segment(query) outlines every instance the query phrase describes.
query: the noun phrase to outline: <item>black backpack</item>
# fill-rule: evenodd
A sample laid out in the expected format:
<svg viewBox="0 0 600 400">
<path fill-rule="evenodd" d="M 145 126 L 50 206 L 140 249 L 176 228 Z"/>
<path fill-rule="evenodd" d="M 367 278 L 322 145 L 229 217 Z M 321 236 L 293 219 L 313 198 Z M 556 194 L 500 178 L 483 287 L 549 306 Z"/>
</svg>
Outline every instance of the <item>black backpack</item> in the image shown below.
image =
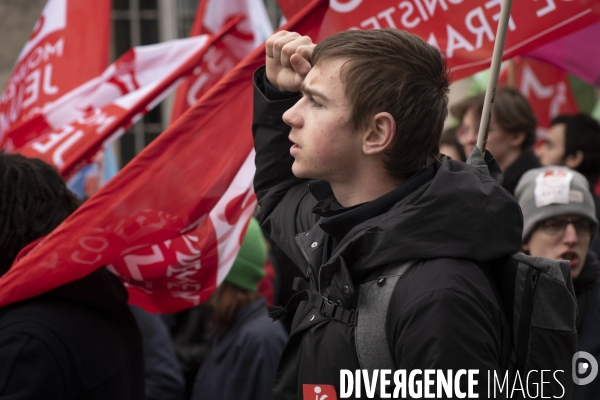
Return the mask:
<svg viewBox="0 0 600 400">
<path fill-rule="evenodd" d="M 531 386 L 540 383 L 541 370 L 552 371 L 544 376 L 544 396 L 567 399 L 571 398 L 573 390 L 572 369 L 572 358 L 577 350 L 577 337 L 576 326 L 577 304 L 568 262 L 529 256 L 520 252 L 489 263 L 512 334 L 512 347 L 507 365 L 508 381 L 503 390 L 504 395 L 511 390 L 516 379 L 520 379 L 522 387 L 526 389 L 528 373 L 537 374 L 529 382 L 529 393 L 535 394 L 538 388 Z M 418 262 L 413 261 L 381 271 L 378 276 L 360 285 L 356 325 L 356 345 L 361 367 L 370 371 L 377 369 L 395 369 L 393 357 L 387 343 L 385 331 L 385 320 L 390 299 L 396 284 L 406 271 Z M 501 171 L 488 151 L 485 159 L 476 147 L 467 163 L 479 168 L 499 182 L 502 178 Z M 375 283 L 384 276 L 390 284 L 380 286 Z M 500 386 L 504 382 L 501 376 L 497 393 L 501 399 Z M 514 395 L 521 395 L 521 391 L 515 391 Z M 563 371 L 553 376 L 554 371 Z"/>
</svg>

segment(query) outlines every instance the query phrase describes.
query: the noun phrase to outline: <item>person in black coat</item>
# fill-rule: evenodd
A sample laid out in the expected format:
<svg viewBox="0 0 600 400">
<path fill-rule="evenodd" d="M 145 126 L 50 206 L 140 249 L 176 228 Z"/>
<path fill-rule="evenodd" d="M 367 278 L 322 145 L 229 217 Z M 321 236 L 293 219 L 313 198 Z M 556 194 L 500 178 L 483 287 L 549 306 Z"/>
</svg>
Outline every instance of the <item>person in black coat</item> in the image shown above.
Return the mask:
<svg viewBox="0 0 600 400">
<path fill-rule="evenodd" d="M 528 171 L 521 179 L 516 189 L 515 195 L 522 209 L 524 219 L 523 242 L 523 250 L 531 255 L 569 261 L 577 303 L 578 311 L 576 322 L 577 334 L 577 351 L 588 352 L 599 364 L 600 360 L 600 263 L 595 253 L 590 250 L 593 237 L 597 234 L 598 222 L 594 199 L 590 191 L 588 180 L 580 173 L 566 167 L 550 166 Z M 597 399 L 600 392 L 600 378 L 596 379 L 585 385 L 574 385 L 573 400 L 588 400 Z M 576 363 L 587 362 L 582 359 Z M 588 371 L 582 377 L 589 375 Z"/>
<path fill-rule="evenodd" d="M 512 196 L 486 173 L 439 155 L 439 139 L 447 112 L 448 75 L 442 54 L 419 38 L 401 30 L 342 31 L 314 45 L 309 38 L 288 32 L 278 32 L 266 41 L 266 66 L 255 73 L 253 132 L 257 167 L 254 184 L 261 211 L 260 225 L 294 262 L 309 281 L 296 285 L 305 294 L 295 311 L 290 306 L 282 315 L 293 316 L 291 335 L 280 360 L 272 398 L 278 400 L 341 395 L 340 371 L 363 369 L 356 342 L 370 341 L 371 349 L 387 353 L 396 371 L 479 369 L 479 384 L 474 389 L 481 399 L 487 395 L 486 371 L 504 372 L 510 350 L 510 335 L 490 271 L 489 262 L 520 250 L 522 218 L 518 205 Z M 389 304 L 359 304 L 362 289 L 367 281 L 392 292 Z M 382 308 L 385 320 L 378 327 L 361 320 L 361 310 Z M 388 268 L 413 264 L 394 287 L 386 275 Z M 374 368 L 389 368 L 385 361 Z"/>
<path fill-rule="evenodd" d="M 266 301 L 257 291 L 257 285 L 264 275 L 263 266 L 267 258 L 267 250 L 265 240 L 257 221 L 253 217 L 248 226 L 246 234 L 240 250 L 225 280 L 215 291 L 208 300 L 213 309 L 212 317 L 217 329 L 210 341 L 208 350 L 196 378 L 191 400 L 270 400 L 277 365 L 287 336 L 281 323 L 272 321 L 267 317 Z"/>
<path fill-rule="evenodd" d="M 172 339 L 166 324 L 161 315 L 148 312 L 141 308 L 130 304 L 129 307 L 139 327 L 142 338 L 144 355 L 145 377 L 145 400 L 183 400 L 185 389 L 185 380 L 176 356 Z"/>
<path fill-rule="evenodd" d="M 137 325 L 127 305 L 128 294 L 117 277 L 103 267 L 84 277 L 32 298 L 0 308 L 0 399 L 16 399 L 138 400 L 144 398 L 144 369 L 141 339 Z M 7 272 L 17 257 L 23 257 L 41 238 L 49 233 L 77 208 L 79 202 L 66 187 L 61 177 L 53 168 L 39 160 L 0 153 L 0 275 Z"/>
</svg>

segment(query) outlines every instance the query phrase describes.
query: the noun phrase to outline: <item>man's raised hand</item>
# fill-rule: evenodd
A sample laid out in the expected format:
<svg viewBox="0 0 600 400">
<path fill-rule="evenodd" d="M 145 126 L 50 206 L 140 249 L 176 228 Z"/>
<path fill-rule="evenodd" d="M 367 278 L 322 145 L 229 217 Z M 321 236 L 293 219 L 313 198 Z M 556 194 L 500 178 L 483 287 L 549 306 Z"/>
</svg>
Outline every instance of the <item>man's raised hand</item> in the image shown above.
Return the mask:
<svg viewBox="0 0 600 400">
<path fill-rule="evenodd" d="M 294 32 L 281 31 L 274 34 L 266 40 L 266 70 L 267 78 L 272 85 L 277 89 L 281 91 L 292 92 L 298 92 L 305 77 L 311 69 L 310 61 L 314 47 L 316 46 L 308 36 L 302 36 Z"/>
</svg>

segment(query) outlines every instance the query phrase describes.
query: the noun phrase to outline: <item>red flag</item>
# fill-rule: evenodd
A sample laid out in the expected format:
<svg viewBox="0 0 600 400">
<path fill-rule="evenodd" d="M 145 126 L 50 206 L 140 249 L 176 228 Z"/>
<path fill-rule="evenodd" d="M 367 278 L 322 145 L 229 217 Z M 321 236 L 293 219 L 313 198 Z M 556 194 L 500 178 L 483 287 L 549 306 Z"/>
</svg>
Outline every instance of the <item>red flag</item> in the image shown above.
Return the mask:
<svg viewBox="0 0 600 400">
<path fill-rule="evenodd" d="M 329 9 L 322 24 L 319 40 L 340 31 L 350 29 L 364 29 L 392 27 L 408 31 L 421 37 L 440 49 L 447 59 L 455 81 L 489 67 L 491 60 L 502 0 L 469 1 L 447 0 L 382 0 L 378 1 L 358 0 L 331 0 Z M 549 0 L 537 1 L 513 1 L 504 53 L 504 58 L 508 59 L 592 24 L 600 20 L 600 8 L 597 3 L 590 0 L 561 1 Z"/>
<path fill-rule="evenodd" d="M 301 11 L 305 4 L 304 0 L 277 0 L 278 3 L 285 17 L 288 19 L 292 18 L 297 12 Z"/>
<path fill-rule="evenodd" d="M 161 102 L 174 88 L 181 78 L 189 74 L 202 58 L 208 47 L 234 26 L 240 18 L 229 21 L 222 30 L 215 35 L 204 35 L 147 46 L 133 48 L 123 55 L 100 76 L 87 82 L 59 99 L 46 105 L 35 120 L 38 129 L 44 126 L 49 127 L 41 137 L 31 122 L 20 128 L 28 130 L 19 135 L 26 144 L 16 149 L 17 152 L 26 156 L 39 158 L 56 167 L 61 174 L 66 177 L 76 171 L 75 167 L 90 159 L 101 147 L 107 139 L 114 140 L 148 111 Z"/>
<path fill-rule="evenodd" d="M 109 265 L 125 282 L 130 294 L 131 302 L 151 311 L 171 312 L 192 306 L 204 300 L 227 275 L 241 241 L 243 229 L 255 202 L 251 187 L 253 164 L 251 127 L 252 115 L 252 74 L 264 61 L 264 45 L 254 51 L 169 128 L 146 148 L 106 185 L 14 265 L 0 280 L 0 306 L 31 297 L 83 276 L 103 265 Z M 314 0 L 284 28 L 315 37 L 327 5 L 324 0 Z"/>
<path fill-rule="evenodd" d="M 272 28 L 264 4 L 263 0 L 207 0 L 200 3 L 190 36 L 202 34 L 213 34 L 221 29 L 232 17 L 241 16 L 241 20 L 232 31 L 214 44 L 194 70 L 193 75 L 186 79 L 177 91 L 170 121 L 174 121 L 179 117 L 240 61 L 272 34 Z"/>
<path fill-rule="evenodd" d="M 48 0 L 46 5 L 16 63 L 0 100 L 0 148 L 11 146 L 7 139 L 15 127 L 27 121 L 38 113 L 40 108 L 48 102 L 55 100 L 76 87 L 97 76 L 107 67 L 110 32 L 110 20 L 111 0 L 86 1 L 64 0 Z"/>
<path fill-rule="evenodd" d="M 518 88 L 530 102 L 538 120 L 538 137 L 543 137 L 549 128 L 552 118 L 560 114 L 578 114 L 578 108 L 566 72 L 548 64 L 524 57 L 515 57 L 502 72 L 498 84 L 509 84 Z"/>
</svg>

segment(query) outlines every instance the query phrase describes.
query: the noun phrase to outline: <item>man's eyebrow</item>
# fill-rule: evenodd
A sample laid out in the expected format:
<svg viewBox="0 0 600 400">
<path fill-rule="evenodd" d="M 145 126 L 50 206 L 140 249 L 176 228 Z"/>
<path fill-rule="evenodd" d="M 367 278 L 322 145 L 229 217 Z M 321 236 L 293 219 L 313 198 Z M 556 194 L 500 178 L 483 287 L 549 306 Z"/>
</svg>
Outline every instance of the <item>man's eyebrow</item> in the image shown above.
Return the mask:
<svg viewBox="0 0 600 400">
<path fill-rule="evenodd" d="M 314 97 L 318 97 L 324 100 L 325 101 L 329 101 L 329 99 L 322 93 L 306 86 L 304 82 L 303 82 L 301 86 L 300 91 L 303 95 L 308 95 Z"/>
</svg>

